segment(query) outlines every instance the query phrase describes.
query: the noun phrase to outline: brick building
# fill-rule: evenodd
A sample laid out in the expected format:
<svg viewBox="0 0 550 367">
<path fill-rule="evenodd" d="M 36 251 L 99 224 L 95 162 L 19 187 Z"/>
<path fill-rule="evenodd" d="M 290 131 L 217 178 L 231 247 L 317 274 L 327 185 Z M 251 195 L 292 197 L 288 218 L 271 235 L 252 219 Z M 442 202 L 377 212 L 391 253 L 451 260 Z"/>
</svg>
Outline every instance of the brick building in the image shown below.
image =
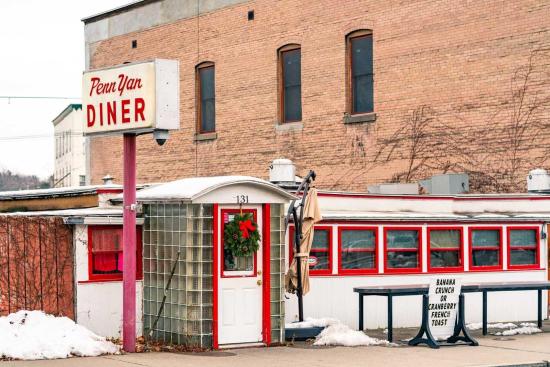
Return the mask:
<svg viewBox="0 0 550 367">
<path fill-rule="evenodd" d="M 546 146 L 550 112 L 550 0 L 487 1 L 425 0 L 421 1 L 327 0 L 310 1 L 228 0 L 144 0 L 85 19 L 86 67 L 90 69 L 153 58 L 177 59 L 180 63 L 181 130 L 172 134 L 167 144 L 160 148 L 149 135 L 138 138 L 138 180 L 142 182 L 165 181 L 191 176 L 243 174 L 266 178 L 270 161 L 282 157 L 294 160 L 300 175 L 312 168 L 317 172 L 319 188 L 365 190 L 367 184 L 390 181 L 414 181 L 441 172 L 469 172 L 473 191 L 524 191 L 524 177 L 530 169 L 549 164 Z M 88 168 L 94 184 L 107 174 L 122 179 L 121 136 L 92 138 Z"/>
</svg>

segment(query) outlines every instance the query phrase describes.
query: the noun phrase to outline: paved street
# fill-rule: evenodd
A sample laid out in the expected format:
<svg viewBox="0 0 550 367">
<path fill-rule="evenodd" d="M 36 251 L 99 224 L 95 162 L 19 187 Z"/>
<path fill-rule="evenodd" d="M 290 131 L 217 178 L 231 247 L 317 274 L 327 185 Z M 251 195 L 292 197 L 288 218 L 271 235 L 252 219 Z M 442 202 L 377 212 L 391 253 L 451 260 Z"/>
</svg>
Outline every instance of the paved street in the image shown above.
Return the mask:
<svg viewBox="0 0 550 367">
<path fill-rule="evenodd" d="M 98 366 L 115 367 L 148 366 L 162 367 L 167 366 L 180 366 L 223 367 L 232 366 L 247 367 L 296 366 L 339 366 L 344 365 L 348 367 L 359 366 L 436 366 L 440 367 L 455 366 L 505 366 L 540 362 L 550 360 L 550 333 L 518 336 L 502 338 L 491 336 L 479 338 L 480 347 L 461 346 L 457 347 L 445 347 L 438 350 L 432 350 L 425 347 L 359 347 L 355 348 L 337 347 L 315 347 L 302 343 L 289 347 L 255 348 L 193 354 L 159 353 L 149 353 L 91 358 L 77 358 L 61 360 L 39 361 L 16 361 L 0 363 L 1 367 L 70 366 L 94 367 Z"/>
</svg>

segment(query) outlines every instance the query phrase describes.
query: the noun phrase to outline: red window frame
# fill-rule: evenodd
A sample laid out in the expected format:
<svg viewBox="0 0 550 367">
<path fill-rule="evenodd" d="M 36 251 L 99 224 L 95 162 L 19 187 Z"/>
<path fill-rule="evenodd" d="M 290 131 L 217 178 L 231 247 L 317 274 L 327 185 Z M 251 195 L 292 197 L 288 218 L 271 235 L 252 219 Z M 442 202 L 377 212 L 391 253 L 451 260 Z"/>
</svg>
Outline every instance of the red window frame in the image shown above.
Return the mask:
<svg viewBox="0 0 550 367">
<path fill-rule="evenodd" d="M 107 229 L 119 229 L 122 233 L 123 227 L 119 225 L 90 225 L 88 228 L 88 281 L 122 281 L 123 277 L 123 273 L 117 274 L 93 274 L 93 245 L 92 241 L 93 235 L 92 236 L 93 231 Z M 143 280 L 143 266 L 142 253 L 143 249 L 142 238 L 142 227 L 137 225 L 136 230 L 136 280 Z M 121 255 L 123 252 L 121 249 Z"/>
<path fill-rule="evenodd" d="M 422 256 L 423 258 L 422 247 L 423 240 L 422 237 L 422 227 L 417 226 L 409 227 L 397 226 L 395 227 L 384 227 L 383 231 L 384 253 L 384 273 L 412 273 L 410 274 L 422 273 L 423 263 Z M 414 230 L 418 232 L 418 266 L 415 268 L 388 268 L 388 252 L 413 252 L 417 252 L 413 249 L 408 248 L 398 249 L 393 249 L 388 251 L 387 236 L 387 231 L 398 231 L 401 230 Z"/>
<path fill-rule="evenodd" d="M 503 247 L 504 243 L 503 238 L 503 230 L 502 226 L 473 226 L 468 228 L 468 237 L 469 259 L 469 271 L 486 271 L 503 270 L 503 253 L 504 249 Z M 499 265 L 495 266 L 473 266 L 473 255 L 472 236 L 472 232 L 476 230 L 498 230 L 500 233 L 500 248 L 492 247 L 483 247 L 484 250 L 499 250 Z"/>
<path fill-rule="evenodd" d="M 338 226 L 338 273 L 341 274 L 366 275 L 369 274 L 378 273 L 378 252 L 379 228 L 375 226 Z M 342 232 L 346 230 L 358 230 L 373 231 L 375 240 L 375 246 L 373 250 L 367 249 L 362 249 L 346 250 L 346 252 L 374 252 L 374 268 L 352 269 L 342 269 L 342 254 L 343 250 L 342 245 Z"/>
<path fill-rule="evenodd" d="M 435 227 L 427 226 L 427 264 L 428 272 L 464 272 L 464 232 L 463 227 L 455 226 Z M 438 251 L 442 252 L 447 251 L 458 251 L 452 248 L 440 248 L 432 250 L 430 236 L 432 231 L 436 231 L 439 230 L 458 230 L 459 232 L 459 266 L 453 267 L 431 267 L 431 251 Z"/>
<path fill-rule="evenodd" d="M 248 213 L 252 213 L 253 215 L 254 222 L 258 224 L 257 213 L 257 209 L 222 209 L 220 213 L 221 217 L 221 227 L 220 231 L 221 237 L 219 247 L 220 245 L 220 278 L 242 278 L 257 277 L 257 252 L 254 253 L 253 258 L 253 270 L 252 274 L 246 275 L 242 274 L 234 275 L 225 275 L 224 264 L 224 245 L 225 219 L 225 214 L 233 214 Z M 262 246 L 263 238 L 261 240 L 260 246 Z M 235 272 L 245 272 L 243 271 L 232 271 Z M 262 254 L 264 249 L 262 247 Z M 230 269 L 228 273 L 232 272 Z"/>
<path fill-rule="evenodd" d="M 508 226 L 507 229 L 507 257 L 508 269 L 540 269 L 540 227 L 536 226 Z M 512 250 L 510 232 L 513 230 L 535 230 L 536 238 L 535 250 L 536 254 L 535 256 L 536 260 L 535 264 L 515 265 L 511 265 L 511 252 Z M 533 250 L 533 247 L 519 246 L 518 248 L 517 246 L 513 249 L 526 249 Z"/>
<path fill-rule="evenodd" d="M 326 252 L 328 252 L 328 269 L 310 269 L 310 275 L 332 275 L 332 226 L 314 226 L 314 231 L 321 230 L 328 230 L 328 249 Z M 290 225 L 289 230 L 289 266 L 292 262 L 293 258 L 293 247 L 295 227 Z M 318 252 L 325 252 L 324 250 L 315 250 Z"/>
</svg>

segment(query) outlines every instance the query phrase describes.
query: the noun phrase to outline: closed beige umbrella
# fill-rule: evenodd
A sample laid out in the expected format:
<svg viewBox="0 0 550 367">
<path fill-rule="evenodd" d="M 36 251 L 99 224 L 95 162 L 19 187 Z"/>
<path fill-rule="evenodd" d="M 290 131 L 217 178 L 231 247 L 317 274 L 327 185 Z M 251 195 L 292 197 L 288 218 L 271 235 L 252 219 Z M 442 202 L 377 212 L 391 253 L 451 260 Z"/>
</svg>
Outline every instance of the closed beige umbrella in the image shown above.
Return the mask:
<svg viewBox="0 0 550 367">
<path fill-rule="evenodd" d="M 302 292 L 302 296 L 308 293 L 310 288 L 309 281 L 309 267 L 308 260 L 314 236 L 314 224 L 320 222 L 322 219 L 317 197 L 317 191 L 315 188 L 311 188 L 308 193 L 304 207 L 303 215 L 302 234 L 302 239 L 300 245 L 300 252 L 294 254 L 293 260 L 285 277 L 285 287 L 287 292 L 291 293 L 295 293 L 298 287 L 297 268 L 297 261 L 299 258 L 301 264 Z"/>
</svg>

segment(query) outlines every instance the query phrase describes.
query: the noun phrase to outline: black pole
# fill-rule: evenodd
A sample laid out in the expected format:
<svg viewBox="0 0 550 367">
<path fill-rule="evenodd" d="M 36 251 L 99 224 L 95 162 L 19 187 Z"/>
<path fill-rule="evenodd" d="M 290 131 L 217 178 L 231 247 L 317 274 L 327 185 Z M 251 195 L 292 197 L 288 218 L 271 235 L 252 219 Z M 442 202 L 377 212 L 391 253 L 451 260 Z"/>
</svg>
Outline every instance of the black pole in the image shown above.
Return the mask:
<svg viewBox="0 0 550 367">
<path fill-rule="evenodd" d="M 296 260 L 297 272 L 297 287 L 296 292 L 298 300 L 298 310 L 299 322 L 303 322 L 303 303 L 301 271 L 301 258 L 295 256 Z M 300 253 L 301 235 L 301 224 L 298 220 L 296 210 L 295 208 L 293 211 L 293 217 L 295 225 L 295 234 L 294 238 L 295 248 L 295 254 Z"/>
</svg>

